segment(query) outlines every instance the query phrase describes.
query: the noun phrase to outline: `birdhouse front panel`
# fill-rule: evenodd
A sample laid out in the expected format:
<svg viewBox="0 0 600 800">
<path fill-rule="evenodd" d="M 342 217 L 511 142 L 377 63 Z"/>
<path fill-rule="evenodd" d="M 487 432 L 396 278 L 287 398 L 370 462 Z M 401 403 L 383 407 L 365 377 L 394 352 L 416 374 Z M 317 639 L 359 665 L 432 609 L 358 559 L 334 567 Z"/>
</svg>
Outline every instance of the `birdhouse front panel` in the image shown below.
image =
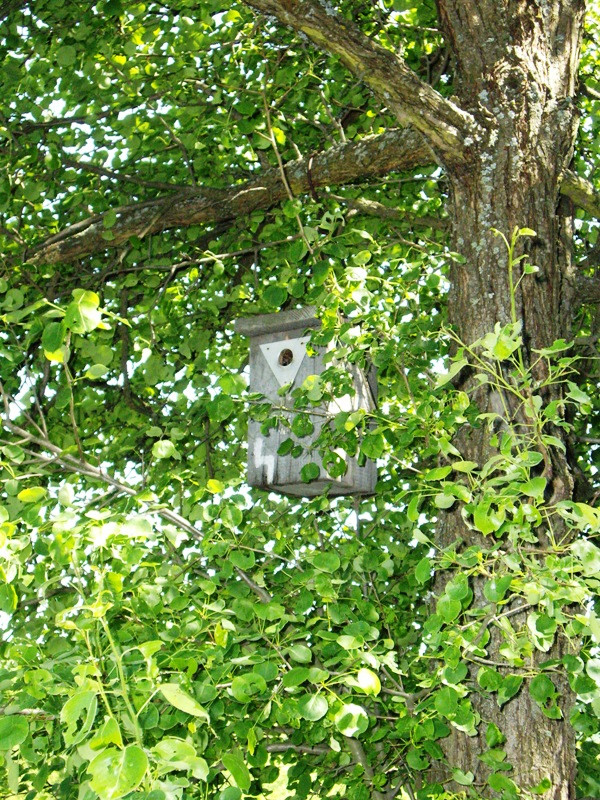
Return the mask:
<svg viewBox="0 0 600 800">
<path fill-rule="evenodd" d="M 334 478 L 327 473 L 315 444 L 323 425 L 328 423 L 339 411 L 374 410 L 375 402 L 371 386 L 361 371 L 351 365 L 346 366 L 353 378 L 354 392 L 325 405 L 299 410 L 293 408 L 292 391 L 303 385 L 309 376 L 320 375 L 326 367 L 324 360 L 325 350 L 309 353 L 310 329 L 320 326 L 312 307 L 288 312 L 265 315 L 236 321 L 236 330 L 250 337 L 250 391 L 262 394 L 271 404 L 280 422 L 264 434 L 260 421 L 250 420 L 248 439 L 248 481 L 250 485 L 295 496 L 315 496 L 327 489 L 330 494 L 369 494 L 373 492 L 376 480 L 376 464 L 369 460 L 363 467 L 343 453 L 339 453 L 346 459 L 347 469 L 344 475 Z M 300 454 L 279 454 L 280 446 L 289 439 L 303 449 Z M 306 481 L 306 465 L 313 480 Z M 312 476 L 318 466 L 318 475 Z"/>
</svg>

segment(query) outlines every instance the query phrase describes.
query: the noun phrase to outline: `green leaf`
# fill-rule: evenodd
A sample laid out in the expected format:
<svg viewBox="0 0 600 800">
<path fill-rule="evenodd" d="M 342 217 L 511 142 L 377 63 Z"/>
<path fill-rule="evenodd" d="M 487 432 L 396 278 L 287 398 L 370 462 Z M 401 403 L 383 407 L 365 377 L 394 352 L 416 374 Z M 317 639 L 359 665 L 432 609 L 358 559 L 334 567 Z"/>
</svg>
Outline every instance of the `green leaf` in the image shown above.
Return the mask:
<svg viewBox="0 0 600 800">
<path fill-rule="evenodd" d="M 284 304 L 289 294 L 285 288 L 276 286 L 269 286 L 263 293 L 263 298 L 267 304 L 273 307 L 279 307 Z"/>
<path fill-rule="evenodd" d="M 205 722 L 210 722 L 210 718 L 208 713 L 193 697 L 183 690 L 179 684 L 174 683 L 160 684 L 159 689 L 163 696 L 172 706 L 193 716 L 201 719 Z"/>
<path fill-rule="evenodd" d="M 581 563 L 583 573 L 587 576 L 596 576 L 600 571 L 600 548 L 586 540 L 581 539 L 574 542 L 571 546 L 571 550 L 574 555 Z"/>
<path fill-rule="evenodd" d="M 93 724 L 97 708 L 97 700 L 96 693 L 92 691 L 80 691 L 70 697 L 63 706 L 60 713 L 60 720 L 68 726 L 63 731 L 64 742 L 68 746 L 77 744 L 86 738 Z"/>
<path fill-rule="evenodd" d="M 443 595 L 438 601 L 437 606 L 437 612 L 445 622 L 452 622 L 460 613 L 462 608 L 460 600 L 453 599 L 447 595 Z"/>
<path fill-rule="evenodd" d="M 7 614 L 12 614 L 17 608 L 19 599 L 14 587 L 12 584 L 0 584 L 0 611 L 1 611 Z"/>
<path fill-rule="evenodd" d="M 357 738 L 367 730 L 369 722 L 368 714 L 363 707 L 352 703 L 348 703 L 343 705 L 341 709 L 334 715 L 334 722 L 337 729 L 341 734 L 349 738 Z"/>
<path fill-rule="evenodd" d="M 424 474 L 423 479 L 426 481 L 433 482 L 443 480 L 451 473 L 453 467 L 447 466 L 439 467 L 429 470 Z"/>
<path fill-rule="evenodd" d="M 429 761 L 424 754 L 422 749 L 411 748 L 407 753 L 405 759 L 408 766 L 412 769 L 420 771 L 427 769 L 429 766 Z"/>
<path fill-rule="evenodd" d="M 500 577 L 495 577 L 485 583 L 483 590 L 484 595 L 490 602 L 497 603 L 502 601 L 512 581 L 512 575 L 505 575 Z"/>
<path fill-rule="evenodd" d="M 37 486 L 38 487 L 31 487 L 20 491 L 17 496 L 17 499 L 24 503 L 37 503 L 45 497 L 47 493 L 45 488 Z"/>
<path fill-rule="evenodd" d="M 530 792 L 537 795 L 541 795 L 545 793 L 552 788 L 552 782 L 549 777 L 545 777 L 535 785 L 532 787 L 528 787 Z"/>
<path fill-rule="evenodd" d="M 56 52 L 56 60 L 61 67 L 67 67 L 72 66 L 75 62 L 77 54 L 76 48 L 70 45 L 62 45 Z"/>
<path fill-rule="evenodd" d="M 218 800 L 241 800 L 242 793 L 238 787 L 229 786 L 220 792 L 218 796 Z"/>
<path fill-rule="evenodd" d="M 475 527 L 482 533 L 486 535 L 496 531 L 500 526 L 502 521 L 493 510 L 491 500 L 487 499 L 477 504 L 474 511 L 473 520 Z"/>
<path fill-rule="evenodd" d="M 225 767 L 231 774 L 238 788 L 246 792 L 250 787 L 252 780 L 250 773 L 245 763 L 242 753 L 238 750 L 223 754 L 222 760 Z"/>
<path fill-rule="evenodd" d="M 410 522 L 416 522 L 419 517 L 419 506 L 421 499 L 420 495 L 415 494 L 411 499 L 407 508 L 407 517 Z"/>
<path fill-rule="evenodd" d="M 94 330 L 100 325 L 102 317 L 101 311 L 99 309 L 99 298 L 97 294 L 93 292 L 78 289 L 73 291 L 74 300 L 67 307 L 64 320 L 65 325 L 74 333 L 79 334 L 84 334 Z"/>
<path fill-rule="evenodd" d="M 457 784 L 465 786 L 469 786 L 473 783 L 474 779 L 474 774 L 470 771 L 466 772 L 466 773 L 459 769 L 456 768 L 452 770 L 452 778 Z"/>
<path fill-rule="evenodd" d="M 463 359 L 465 358 L 459 360 L 452 363 L 448 372 L 439 376 L 436 383 L 436 388 L 440 388 L 452 380 L 468 363 L 467 359 Z"/>
<path fill-rule="evenodd" d="M 517 800 L 518 795 L 516 790 L 517 788 L 514 782 L 505 776 L 495 773 L 490 775 L 487 782 L 491 788 L 498 792 L 507 792 L 507 794 L 503 794 L 502 796 L 507 798 L 507 800 Z"/>
<path fill-rule="evenodd" d="M 152 448 L 152 453 L 153 457 L 159 460 L 161 459 L 165 459 L 174 457 L 177 451 L 174 443 L 166 438 L 155 442 Z"/>
<path fill-rule="evenodd" d="M 247 386 L 245 378 L 241 375 L 233 373 L 226 373 L 219 378 L 218 385 L 225 395 L 240 395 L 246 390 Z"/>
<path fill-rule="evenodd" d="M 378 675 L 372 671 L 366 668 L 361 668 L 356 675 L 356 684 L 366 695 L 378 695 L 381 690 L 381 684 Z"/>
<path fill-rule="evenodd" d="M 442 716 L 449 717 L 453 716 L 457 712 L 459 695 L 455 688 L 448 686 L 444 686 L 435 695 L 434 705 L 436 709 Z"/>
<path fill-rule="evenodd" d="M 69 483 L 64 483 L 60 488 L 58 492 L 58 499 L 61 505 L 66 506 L 71 506 L 74 500 L 75 494 L 73 486 Z"/>
<path fill-rule="evenodd" d="M 85 373 L 85 377 L 89 379 L 95 380 L 103 376 L 108 373 L 108 369 L 105 365 L 101 364 L 93 364 Z"/>
<path fill-rule="evenodd" d="M 306 377 L 302 384 L 302 388 L 306 393 L 308 398 L 313 402 L 318 402 L 322 399 L 323 393 L 321 376 L 312 374 Z"/>
<path fill-rule="evenodd" d="M 535 477 L 520 485 L 520 490 L 526 495 L 538 499 L 543 497 L 547 482 L 547 479 L 543 477 Z"/>
<path fill-rule="evenodd" d="M 556 690 L 554 684 L 548 676 L 542 673 L 534 677 L 530 682 L 529 687 L 529 691 L 531 695 L 538 703 L 543 704 L 556 696 Z"/>
<path fill-rule="evenodd" d="M 42 346 L 45 351 L 53 352 L 58 350 L 61 346 L 65 338 L 66 328 L 64 322 L 50 322 L 45 327 L 42 336 Z"/>
<path fill-rule="evenodd" d="M 159 773 L 162 774 L 177 770 L 183 770 L 191 773 L 194 778 L 204 781 L 208 778 L 209 769 L 206 761 L 198 756 L 194 747 L 190 742 L 174 737 L 165 737 L 154 746 L 151 752 L 159 763 Z"/>
<path fill-rule="evenodd" d="M 314 462 L 310 462 L 303 466 L 300 471 L 300 475 L 303 482 L 308 483 L 318 478 L 320 473 L 320 469 L 318 465 Z"/>
<path fill-rule="evenodd" d="M 220 517 L 224 524 L 229 528 L 234 529 L 240 526 L 243 521 L 243 513 L 240 508 L 233 504 L 229 504 L 222 507 Z"/>
<path fill-rule="evenodd" d="M 446 584 L 445 593 L 451 598 L 457 600 L 464 600 L 469 596 L 470 590 L 468 577 L 463 573 L 459 573 L 451 580 Z"/>
<path fill-rule="evenodd" d="M 445 667 L 443 673 L 445 681 L 450 684 L 458 685 L 468 676 L 468 668 L 464 662 L 460 662 L 455 668 L 449 666 Z"/>
<path fill-rule="evenodd" d="M 209 419 L 215 422 L 222 422 L 228 419 L 235 412 L 235 404 L 232 398 L 227 395 L 222 395 L 209 402 L 206 407 L 208 413 Z"/>
<path fill-rule="evenodd" d="M 374 460 L 379 459 L 383 455 L 385 443 L 384 436 L 378 432 L 376 433 L 370 433 L 365 436 L 360 447 L 362 453 L 368 458 Z"/>
<path fill-rule="evenodd" d="M 310 721 L 316 721 L 324 717 L 328 710 L 328 703 L 326 698 L 320 694 L 304 694 L 298 701 L 298 709 L 301 717 Z"/>
<path fill-rule="evenodd" d="M 336 572 L 340 566 L 340 559 L 338 555 L 334 553 L 321 552 L 314 555 L 312 562 L 315 568 L 323 572 L 332 573 Z"/>
<path fill-rule="evenodd" d="M 314 425 L 309 415 L 307 414 L 297 414 L 294 418 L 291 424 L 291 430 L 296 437 L 301 438 L 309 435 L 314 432 Z"/>
<path fill-rule="evenodd" d="M 309 669 L 305 667 L 295 667 L 284 674 L 282 681 L 282 685 L 287 688 L 295 687 L 306 681 L 309 677 Z"/>
<path fill-rule="evenodd" d="M 256 695 L 260 695 L 267 690 L 267 684 L 264 678 L 259 673 L 251 672 L 243 675 L 237 676 L 233 679 L 231 687 L 231 692 L 234 698 L 239 702 L 246 703 L 252 700 Z"/>
<path fill-rule="evenodd" d="M 501 707 L 513 697 L 517 694 L 521 687 L 523 680 L 522 676 L 514 675 L 508 675 L 503 679 L 497 692 L 497 702 L 499 707 Z"/>
<path fill-rule="evenodd" d="M 89 747 L 94 750 L 99 750 L 104 748 L 111 744 L 115 744 L 119 747 L 123 747 L 123 742 L 120 730 L 118 724 L 113 717 L 107 719 L 98 732 L 92 738 L 88 743 Z"/>
<path fill-rule="evenodd" d="M 456 498 L 452 495 L 444 493 L 437 493 L 434 498 L 434 504 L 439 508 L 444 510 L 450 508 L 456 502 Z"/>
<path fill-rule="evenodd" d="M 473 461 L 458 461 L 454 462 L 452 466 L 453 470 L 463 473 L 469 474 L 478 468 L 478 464 Z"/>
<path fill-rule="evenodd" d="M 29 728 L 27 720 L 24 716 L 16 715 L 0 716 L 0 751 L 9 751 L 14 747 L 22 743 L 27 737 L 29 732 Z"/>
<path fill-rule="evenodd" d="M 588 395 L 582 390 L 572 381 L 568 381 L 567 384 L 569 388 L 569 391 L 566 396 L 571 399 L 581 407 L 582 413 L 592 406 L 592 402 Z"/>
<path fill-rule="evenodd" d="M 90 785 L 102 800 L 116 800 L 132 792 L 142 781 L 146 773 L 148 765 L 147 757 L 143 750 L 136 745 L 129 745 L 123 750 L 110 747 L 98 754 L 89 764 L 87 770 L 91 776 Z"/>
<path fill-rule="evenodd" d="M 287 652 L 292 659 L 300 663 L 310 663 L 312 660 L 312 654 L 310 649 L 306 645 L 300 644 L 294 644 L 289 647 Z"/>
<path fill-rule="evenodd" d="M 415 576 L 418 582 L 422 584 L 427 582 L 431 578 L 432 566 L 432 561 L 427 557 L 423 557 L 418 563 L 415 569 Z"/>
<path fill-rule="evenodd" d="M 493 748 L 506 742 L 506 737 L 494 723 L 488 723 L 486 730 L 486 742 L 489 748 Z"/>
</svg>

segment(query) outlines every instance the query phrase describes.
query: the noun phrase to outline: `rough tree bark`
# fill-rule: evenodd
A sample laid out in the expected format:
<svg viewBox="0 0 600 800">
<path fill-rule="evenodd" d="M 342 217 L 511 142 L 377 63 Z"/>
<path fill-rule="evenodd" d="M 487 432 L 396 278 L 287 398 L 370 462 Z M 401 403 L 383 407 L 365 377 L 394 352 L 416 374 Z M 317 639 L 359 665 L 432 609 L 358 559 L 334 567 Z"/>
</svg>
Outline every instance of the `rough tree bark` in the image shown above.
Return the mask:
<svg viewBox="0 0 600 800">
<path fill-rule="evenodd" d="M 560 179 L 570 162 L 578 120 L 572 99 L 575 93 L 584 3 L 556 0 L 545 2 L 506 2 L 467 0 L 438 0 L 440 19 L 457 64 L 456 92 L 462 105 L 478 120 L 483 134 L 472 145 L 468 168 L 447 166 L 452 189 L 451 214 L 455 249 L 467 259 L 464 264 L 454 264 L 449 302 L 453 324 L 462 340 L 469 342 L 484 334 L 496 322 L 511 322 L 511 302 L 504 244 L 490 233 L 492 226 L 506 233 L 526 225 L 536 231 L 528 258 L 540 268 L 535 278 L 521 282 L 516 298 L 517 318 L 522 321 L 525 352 L 548 345 L 557 339 L 571 337 L 574 277 L 571 259 L 570 212 L 559 204 Z M 480 701 L 478 710 L 483 719 L 496 723 L 507 736 L 507 761 L 513 765 L 512 780 L 526 788 L 549 776 L 554 786 L 547 796 L 563 800 L 574 797 L 575 759 L 573 732 L 568 720 L 572 696 L 565 681 L 561 686 L 563 720 L 547 720 L 527 692 L 522 692 L 500 711 L 494 702 Z M 569 463 L 557 453 L 544 471 L 553 500 L 570 499 L 574 487 Z M 482 743 L 456 735 L 447 740 L 445 748 L 450 762 L 478 773 L 477 751 L 481 752 Z M 460 444 L 464 458 L 479 460 L 489 452 L 488 435 L 474 432 Z M 449 515 L 440 532 L 442 546 L 462 536 L 467 545 L 475 540 L 456 515 Z M 493 392 L 477 396 L 481 410 L 494 410 Z M 559 644 L 553 654 L 545 653 L 539 661 L 562 655 Z M 524 619 L 514 618 L 517 627 Z"/>
</svg>

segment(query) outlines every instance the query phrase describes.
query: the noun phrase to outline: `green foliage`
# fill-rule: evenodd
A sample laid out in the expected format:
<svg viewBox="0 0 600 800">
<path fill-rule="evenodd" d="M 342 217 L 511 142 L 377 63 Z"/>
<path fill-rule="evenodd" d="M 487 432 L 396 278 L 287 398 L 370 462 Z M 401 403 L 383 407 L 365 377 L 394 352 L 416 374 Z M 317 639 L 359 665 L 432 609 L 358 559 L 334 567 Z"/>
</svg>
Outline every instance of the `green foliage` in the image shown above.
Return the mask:
<svg viewBox="0 0 600 800">
<path fill-rule="evenodd" d="M 39 800 L 182 800 L 271 796 L 328 797 L 364 800 L 374 792 L 414 786 L 418 799 L 457 797 L 426 778 L 451 730 L 486 739 L 478 774 L 503 798 L 518 797 L 506 758 L 503 731 L 476 711 L 473 698 L 483 696 L 502 710 L 522 691 L 550 719 L 570 712 L 561 705 L 561 680 L 579 695 L 571 718 L 580 739 L 583 793 L 599 793 L 600 690 L 598 592 L 600 516 L 592 502 L 553 499 L 548 466 L 571 432 L 594 437 L 599 408 L 592 375 L 586 387 L 571 343 L 556 341 L 527 365 L 517 316 L 468 345 L 448 329 L 444 301 L 450 260 L 445 232 L 435 227 L 412 230 L 412 215 L 439 215 L 445 189 L 432 168 L 302 198 L 206 230 L 198 224 L 148 237 L 133 235 L 119 249 L 70 264 L 26 264 L 0 279 L 0 376 L 8 410 L 1 443 L 0 606 L 5 633 L 0 644 L 0 795 Z M 303 154 L 384 130 L 394 120 L 335 58 L 319 55 L 239 4 L 177 2 L 167 6 L 103 0 L 94 6 L 41 2 L 11 14 L 5 27 L 0 202 L 3 254 L 14 258 L 57 230 L 102 213 L 101 242 L 112 243 L 122 206 L 151 200 L 177 186 L 222 188 Z M 342 396 L 349 379 L 345 363 L 378 368 L 379 409 L 374 415 L 340 410 L 324 428 L 317 447 L 342 473 L 349 456 L 379 461 L 379 480 L 374 498 L 297 500 L 248 489 L 244 481 L 248 418 L 272 427 L 274 411 L 246 392 L 247 343 L 232 331 L 235 318 L 313 302 L 323 322 L 311 345 L 333 348 L 337 361 L 299 390 L 286 452 L 314 432 L 309 411 Z M 422 71 L 440 44 L 433 4 L 383 3 L 381 14 L 366 3 L 343 6 L 365 31 L 395 50 L 402 46 L 410 67 Z M 457 515 L 481 545 L 439 544 L 432 533 L 445 514 Z M 532 233 L 524 228 L 507 240 L 512 291 L 535 273 L 516 251 Z M 587 172 L 597 161 L 597 123 L 591 117 L 576 157 Z M 351 202 L 362 197 L 403 210 L 402 220 L 353 212 Z M 490 444 L 480 462 L 462 457 L 455 438 L 473 431 Z M 475 791 L 475 772 L 453 768 L 452 779 L 467 792 Z M 591 34 L 582 69 L 590 74 L 599 57 Z M 494 392 L 497 411 L 479 410 L 478 391 Z M 307 483 L 320 475 L 319 464 L 310 461 L 301 473 Z M 594 480 L 598 447 L 580 466 Z M 468 371 L 475 376 L 468 392 L 453 386 Z M 556 642 L 573 645 L 561 659 L 553 658 Z M 538 654 L 549 654 L 539 670 L 530 666 Z M 450 74 L 437 87 L 451 94 Z M 530 792 L 547 791 L 543 779 Z"/>
</svg>

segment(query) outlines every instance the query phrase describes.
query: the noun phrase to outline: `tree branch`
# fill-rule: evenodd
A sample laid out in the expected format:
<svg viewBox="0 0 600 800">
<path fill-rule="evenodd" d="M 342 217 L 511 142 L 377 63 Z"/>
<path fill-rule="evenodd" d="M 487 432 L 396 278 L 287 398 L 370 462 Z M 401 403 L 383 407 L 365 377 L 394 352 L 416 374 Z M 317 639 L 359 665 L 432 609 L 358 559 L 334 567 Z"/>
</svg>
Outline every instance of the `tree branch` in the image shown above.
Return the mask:
<svg viewBox="0 0 600 800">
<path fill-rule="evenodd" d="M 449 227 L 448 220 L 426 215 L 421 216 L 408 214 L 396 208 L 363 197 L 354 199 L 334 194 L 330 195 L 336 200 L 344 204 L 360 213 L 385 219 L 391 219 L 406 222 L 413 226 L 420 227 L 430 227 L 442 231 L 448 231 Z"/>
<path fill-rule="evenodd" d="M 575 291 L 576 297 L 581 304 L 596 304 L 600 303 L 600 279 L 596 277 L 582 276 L 578 276 L 577 278 Z"/>
<path fill-rule="evenodd" d="M 3 421 L 4 427 L 19 437 L 23 441 L 28 442 L 52 454 L 48 457 L 41 452 L 33 452 L 32 455 L 41 463 L 45 465 L 57 464 L 68 471 L 95 479 L 115 489 L 120 493 L 133 497 L 138 496 L 138 490 L 118 480 L 99 468 L 82 458 L 78 458 L 63 452 L 60 448 L 44 437 L 36 436 L 5 418 Z M 155 513 L 178 528 L 187 532 L 196 540 L 202 542 L 202 533 L 183 517 L 173 510 L 164 506 L 157 506 L 150 509 Z M 244 570 L 236 568 L 237 574 L 258 597 L 264 603 L 269 603 L 272 599 L 269 593 L 264 589 L 256 584 Z"/>
<path fill-rule="evenodd" d="M 328 3 L 320 3 L 309 0 L 246 0 L 247 4 L 263 13 L 274 16 L 280 23 L 306 36 L 321 49 L 338 56 L 344 65 L 374 91 L 402 124 L 410 124 L 423 135 L 445 163 L 454 163 L 464 161 L 467 137 L 474 138 L 477 132 L 477 123 L 471 115 L 447 99 L 417 76 L 398 55 L 375 42 L 361 32 L 357 26 L 337 13 Z"/>
<path fill-rule="evenodd" d="M 261 174 L 256 179 L 224 189 L 204 188 L 187 190 L 151 201 L 115 209 L 118 215 L 116 223 L 109 229 L 103 227 L 104 215 L 97 215 L 81 221 L 42 242 L 29 253 L 27 260 L 32 263 L 48 263 L 67 262 L 122 245 L 134 236 L 140 236 L 201 223 L 215 223 L 234 219 L 260 209 L 270 208 L 288 197 L 278 166 Z M 392 130 L 335 147 L 313 156 L 309 172 L 308 159 L 293 160 L 285 165 L 285 173 L 292 193 L 296 196 L 310 192 L 311 179 L 314 187 L 348 184 L 362 179 L 384 175 L 393 170 L 408 170 L 434 161 L 431 152 L 420 136 L 413 131 Z M 105 239 L 108 229 L 113 237 L 109 240 Z"/>
<path fill-rule="evenodd" d="M 580 87 L 580 93 L 592 100 L 600 100 L 600 92 L 587 84 L 583 83 Z"/>
<path fill-rule="evenodd" d="M 360 741 L 353 738 L 348 738 L 347 741 L 348 748 L 355 763 L 361 765 L 364 770 L 364 775 L 368 782 L 368 784 L 372 786 L 374 774 L 365 751 Z M 377 790 L 372 789 L 372 796 L 373 800 L 385 800 L 385 795 Z"/>
<path fill-rule="evenodd" d="M 143 236 L 174 228 L 182 228 L 201 223 L 208 224 L 226 222 L 260 209 L 269 209 L 288 197 L 278 167 L 266 171 L 252 181 L 222 189 L 189 189 L 150 201 L 117 208 L 118 220 L 110 230 L 113 236 L 111 240 L 105 239 L 104 215 L 97 215 L 78 222 L 40 243 L 26 254 L 29 263 L 65 263 L 123 245 L 133 236 Z M 307 158 L 290 161 L 284 167 L 292 193 L 296 196 L 309 193 L 314 188 L 345 185 L 399 171 L 431 166 L 433 155 L 421 136 L 413 130 L 391 129 L 384 133 L 343 144 Z M 595 217 L 600 217 L 600 194 L 589 182 L 567 170 L 559 190 L 577 205 Z M 361 210 L 366 213 L 371 201 L 364 201 Z M 377 203 L 377 211 L 383 211 Z M 428 219 L 427 225 L 434 227 Z"/>
<path fill-rule="evenodd" d="M 281 753 L 291 751 L 298 753 L 307 754 L 322 755 L 331 752 L 331 749 L 325 745 L 316 745 L 312 746 L 308 745 L 297 745 L 290 742 L 279 742 L 265 745 L 267 752 L 274 753 Z"/>
<path fill-rule="evenodd" d="M 600 194 L 590 182 L 569 170 L 565 172 L 560 188 L 560 192 L 571 199 L 576 206 L 584 210 L 594 217 L 600 217 Z"/>
</svg>

